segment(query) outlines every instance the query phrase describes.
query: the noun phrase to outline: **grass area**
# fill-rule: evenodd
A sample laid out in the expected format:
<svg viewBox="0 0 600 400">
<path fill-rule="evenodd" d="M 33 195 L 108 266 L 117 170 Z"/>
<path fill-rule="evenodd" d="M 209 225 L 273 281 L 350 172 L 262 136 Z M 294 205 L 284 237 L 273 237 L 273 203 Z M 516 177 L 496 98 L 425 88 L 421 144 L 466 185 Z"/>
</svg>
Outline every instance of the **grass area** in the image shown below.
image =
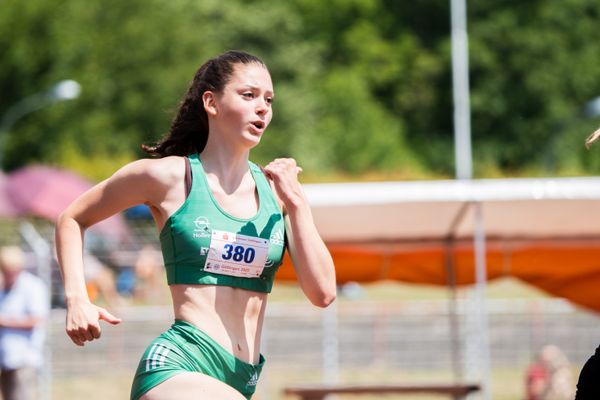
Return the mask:
<svg viewBox="0 0 600 400">
<path fill-rule="evenodd" d="M 131 378 L 129 373 L 101 374 L 90 377 L 72 377 L 56 378 L 53 383 L 52 393 L 54 399 L 77 399 L 82 398 L 89 400 L 124 399 L 128 398 Z M 348 369 L 340 371 L 340 382 L 358 384 L 427 383 L 447 383 L 452 382 L 452 377 L 449 371 L 413 371 L 401 370 L 378 367 L 367 367 L 360 369 Z M 287 385 L 294 385 L 311 384 L 320 382 L 320 370 L 294 370 L 291 366 L 271 365 L 260 381 L 254 400 L 294 400 L 291 396 L 287 397 L 282 394 L 283 388 Z M 494 369 L 492 376 L 492 399 L 497 400 L 522 400 L 524 396 L 524 379 L 526 365 L 513 368 Z M 420 394 L 411 396 L 407 395 L 387 395 L 385 399 L 420 400 L 432 400 L 448 398 L 440 395 L 424 395 Z M 359 395 L 345 395 L 338 398 L 346 400 L 379 400 L 382 396 Z M 574 376 L 578 376 L 578 371 L 574 371 Z"/>
<path fill-rule="evenodd" d="M 52 385 L 52 399 L 67 399 L 103 400 L 110 399 L 128 399 L 132 376 L 125 374 L 98 374 L 94 376 L 66 377 L 54 378 Z"/>
</svg>

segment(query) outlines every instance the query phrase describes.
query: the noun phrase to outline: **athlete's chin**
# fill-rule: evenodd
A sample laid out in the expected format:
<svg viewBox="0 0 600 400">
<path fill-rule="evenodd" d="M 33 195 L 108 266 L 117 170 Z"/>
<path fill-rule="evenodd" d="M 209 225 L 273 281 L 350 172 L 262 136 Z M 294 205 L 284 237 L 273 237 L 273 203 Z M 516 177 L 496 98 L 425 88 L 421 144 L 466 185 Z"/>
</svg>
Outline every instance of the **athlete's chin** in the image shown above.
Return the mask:
<svg viewBox="0 0 600 400">
<path fill-rule="evenodd" d="M 244 137 L 244 141 L 247 147 L 249 148 L 253 148 L 257 146 L 260 142 L 262 136 L 250 135 L 252 136 L 248 136 Z"/>
<path fill-rule="evenodd" d="M 254 147 L 260 143 L 262 136 L 262 132 L 249 132 L 244 135 L 244 139 L 248 146 L 250 147 Z"/>
</svg>

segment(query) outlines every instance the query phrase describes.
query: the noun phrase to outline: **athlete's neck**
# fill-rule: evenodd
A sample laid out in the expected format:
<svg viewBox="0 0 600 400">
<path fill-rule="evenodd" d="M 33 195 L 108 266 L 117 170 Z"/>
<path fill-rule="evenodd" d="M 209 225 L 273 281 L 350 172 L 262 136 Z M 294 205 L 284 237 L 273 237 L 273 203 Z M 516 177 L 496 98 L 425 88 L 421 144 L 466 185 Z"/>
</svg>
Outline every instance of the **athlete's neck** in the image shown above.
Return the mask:
<svg viewBox="0 0 600 400">
<path fill-rule="evenodd" d="M 214 151 L 210 149 L 205 149 L 200 155 L 203 168 L 206 174 L 215 178 L 225 193 L 233 193 L 241 184 L 244 178 L 249 174 L 248 157 L 248 151 L 244 154 L 234 154 L 226 152 L 222 150 Z"/>
</svg>

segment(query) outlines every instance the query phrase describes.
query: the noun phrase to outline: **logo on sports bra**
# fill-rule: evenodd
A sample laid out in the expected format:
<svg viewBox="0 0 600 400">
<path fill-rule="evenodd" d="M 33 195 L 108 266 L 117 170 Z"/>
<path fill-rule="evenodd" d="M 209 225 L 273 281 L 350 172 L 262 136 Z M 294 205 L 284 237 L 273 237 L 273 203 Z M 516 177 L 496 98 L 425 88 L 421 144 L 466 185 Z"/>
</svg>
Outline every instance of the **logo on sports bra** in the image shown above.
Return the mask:
<svg viewBox="0 0 600 400">
<path fill-rule="evenodd" d="M 194 220 L 195 230 L 194 228 L 193 238 L 201 238 L 210 237 L 211 233 L 210 232 L 210 224 L 209 219 L 203 216 L 199 216 Z"/>
<path fill-rule="evenodd" d="M 271 236 L 270 238 L 270 242 L 275 245 L 278 245 L 283 246 L 284 244 L 284 235 L 281 229 L 277 229 Z"/>
</svg>

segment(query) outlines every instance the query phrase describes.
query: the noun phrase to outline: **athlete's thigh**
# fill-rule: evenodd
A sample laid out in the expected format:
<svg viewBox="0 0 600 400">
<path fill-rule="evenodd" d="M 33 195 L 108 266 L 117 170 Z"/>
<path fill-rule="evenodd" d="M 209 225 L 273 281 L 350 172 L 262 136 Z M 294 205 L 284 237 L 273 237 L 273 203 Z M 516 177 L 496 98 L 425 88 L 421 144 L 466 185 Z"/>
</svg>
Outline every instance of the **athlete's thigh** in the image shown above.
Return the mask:
<svg viewBox="0 0 600 400">
<path fill-rule="evenodd" d="M 151 389 L 142 396 L 139 400 L 238 400 L 245 400 L 247 399 L 236 390 L 230 386 L 210 376 L 201 373 L 189 372 L 182 372 L 170 378 Z"/>
</svg>

